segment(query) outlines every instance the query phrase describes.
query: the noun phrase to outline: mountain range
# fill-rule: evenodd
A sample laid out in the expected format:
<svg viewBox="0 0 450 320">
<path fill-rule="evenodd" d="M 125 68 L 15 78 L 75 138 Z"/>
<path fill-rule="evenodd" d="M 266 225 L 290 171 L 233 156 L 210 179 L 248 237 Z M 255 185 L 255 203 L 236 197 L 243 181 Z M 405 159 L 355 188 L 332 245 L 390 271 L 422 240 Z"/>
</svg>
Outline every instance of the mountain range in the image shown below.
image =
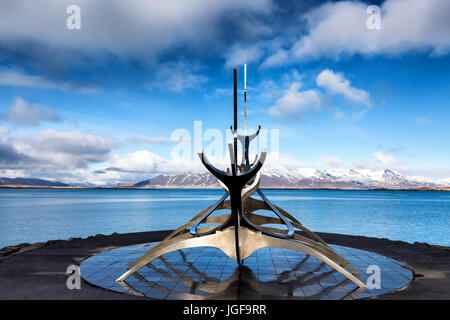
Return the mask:
<svg viewBox="0 0 450 320">
<path fill-rule="evenodd" d="M 329 189 L 358 189 L 362 190 L 373 189 L 407 189 L 436 188 L 449 187 L 450 183 L 438 182 L 419 176 L 407 176 L 393 170 L 371 170 L 365 169 L 361 170 L 347 169 L 316 169 L 301 168 L 297 169 L 280 169 L 269 172 L 261 172 L 261 188 L 281 188 L 304 189 L 310 188 Z M 162 174 L 146 180 L 135 183 L 123 184 L 116 185 L 119 187 L 148 188 L 220 188 L 216 178 L 209 173 L 202 172 L 200 173 L 188 173 L 169 175 Z"/>
<path fill-rule="evenodd" d="M 52 187 L 67 187 L 70 185 L 57 181 L 51 181 L 43 179 L 31 178 L 8 178 L 0 177 L 0 186 L 31 186 Z"/>
<path fill-rule="evenodd" d="M 261 188 L 288 189 L 346 189 L 359 190 L 382 189 L 433 189 L 437 188 L 450 189 L 450 179 L 435 181 L 419 176 L 410 176 L 404 175 L 394 170 L 346 169 L 326 169 L 304 168 L 290 169 L 285 168 L 261 172 Z M 221 188 L 216 178 L 207 172 L 189 172 L 178 174 L 160 174 L 144 181 L 117 184 L 113 188 Z M 0 186 L 13 187 L 70 187 L 81 188 L 98 187 L 87 182 L 83 184 L 67 184 L 63 182 L 32 178 L 0 178 Z"/>
</svg>

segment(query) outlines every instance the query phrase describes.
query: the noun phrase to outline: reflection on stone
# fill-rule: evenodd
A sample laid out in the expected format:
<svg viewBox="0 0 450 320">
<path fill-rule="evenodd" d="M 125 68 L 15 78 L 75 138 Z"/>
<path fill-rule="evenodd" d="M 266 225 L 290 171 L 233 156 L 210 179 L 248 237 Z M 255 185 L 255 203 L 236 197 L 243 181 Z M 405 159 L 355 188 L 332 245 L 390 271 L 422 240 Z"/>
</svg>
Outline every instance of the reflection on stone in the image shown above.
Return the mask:
<svg viewBox="0 0 450 320">
<path fill-rule="evenodd" d="M 159 299 L 203 300 L 208 299 L 325 299 L 356 299 L 374 296 L 397 290 L 410 282 L 413 273 L 401 263 L 377 254 L 347 247 L 333 246 L 333 250 L 354 263 L 361 275 L 362 279 L 366 279 L 368 275 L 366 271 L 369 265 L 377 265 L 381 267 L 382 276 L 381 289 L 363 290 L 327 265 L 306 254 L 290 250 L 271 248 L 257 250 L 251 259 L 247 259 L 240 273 L 235 261 L 229 258 L 218 249 L 207 247 L 185 249 L 166 254 L 156 259 L 123 282 L 113 281 L 125 270 L 127 263 L 156 244 L 141 244 L 105 251 L 84 261 L 80 266 L 82 278 L 91 283 L 107 289 L 125 293 Z"/>
<path fill-rule="evenodd" d="M 160 261 L 165 269 L 156 266 L 152 263 L 147 265 L 152 275 L 157 274 L 161 276 L 160 281 L 149 281 L 144 274 L 137 272 L 133 276 L 140 281 L 128 284 L 127 281 L 123 282 L 124 289 L 133 294 L 143 295 L 147 292 L 151 292 L 147 296 L 151 297 L 152 288 L 167 295 L 166 298 L 183 300 L 192 299 L 198 300 L 209 299 L 260 299 L 261 297 L 286 298 L 331 299 L 351 299 L 350 294 L 356 295 L 364 291 L 364 288 L 359 288 L 348 279 L 338 280 L 332 276 L 337 272 L 330 268 L 326 268 L 326 264 L 322 262 L 310 271 L 304 271 L 311 256 L 305 255 L 293 268 L 274 275 L 276 279 L 268 281 L 262 281 L 252 268 L 244 265 L 242 269 L 235 267 L 233 273 L 224 280 L 220 280 L 220 277 L 210 276 L 205 272 L 201 272 L 194 264 L 195 259 L 189 260 L 183 250 L 177 251 L 184 263 L 175 265 L 163 257 L 159 257 L 156 261 Z M 315 292 L 307 295 L 302 288 L 315 287 Z M 328 278 L 333 281 L 322 281 Z M 193 275 L 197 275 L 194 280 Z"/>
</svg>

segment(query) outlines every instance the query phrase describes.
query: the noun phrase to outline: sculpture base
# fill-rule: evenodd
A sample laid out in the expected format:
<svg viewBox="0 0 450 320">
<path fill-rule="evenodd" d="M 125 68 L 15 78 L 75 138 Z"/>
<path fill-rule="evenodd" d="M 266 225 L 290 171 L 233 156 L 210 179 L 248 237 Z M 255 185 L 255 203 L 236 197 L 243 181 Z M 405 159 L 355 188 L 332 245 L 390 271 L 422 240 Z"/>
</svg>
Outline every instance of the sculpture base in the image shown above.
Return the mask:
<svg viewBox="0 0 450 320">
<path fill-rule="evenodd" d="M 374 296 L 398 290 L 408 284 L 414 276 L 407 267 L 396 261 L 378 254 L 348 247 L 332 245 L 333 249 L 351 263 L 360 273 L 359 278 L 364 282 L 374 273 L 368 266 L 379 266 L 381 274 L 380 289 L 371 289 L 361 290 L 353 283 L 324 263 L 307 254 L 287 249 L 269 248 L 261 248 L 244 261 L 244 268 L 239 272 L 236 261 L 226 256 L 221 250 L 211 247 L 201 247 L 185 249 L 165 254 L 152 262 L 131 276 L 124 283 L 119 283 L 114 280 L 126 271 L 126 266 L 158 243 L 149 243 L 123 247 L 100 253 L 84 261 L 80 266 L 81 275 L 83 279 L 92 284 L 110 290 L 160 299 L 331 299 L 356 299 Z"/>
</svg>

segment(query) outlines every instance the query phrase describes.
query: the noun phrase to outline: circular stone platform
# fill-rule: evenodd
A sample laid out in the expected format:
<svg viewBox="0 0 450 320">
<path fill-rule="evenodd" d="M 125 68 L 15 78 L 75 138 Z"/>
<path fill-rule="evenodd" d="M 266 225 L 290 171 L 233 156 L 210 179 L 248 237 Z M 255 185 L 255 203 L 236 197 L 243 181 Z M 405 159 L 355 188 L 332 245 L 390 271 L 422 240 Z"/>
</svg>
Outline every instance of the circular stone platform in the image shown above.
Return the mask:
<svg viewBox="0 0 450 320">
<path fill-rule="evenodd" d="M 221 250 L 211 247 L 204 247 L 185 249 L 165 254 L 152 262 L 127 279 L 125 283 L 120 284 L 114 281 L 126 271 L 126 266 L 157 244 L 156 242 L 122 247 L 100 253 L 89 258 L 79 266 L 82 278 L 93 285 L 114 291 L 160 299 L 334 299 L 360 299 L 395 291 L 407 285 L 414 278 L 411 270 L 397 261 L 378 254 L 344 246 L 330 245 L 335 251 L 349 261 L 351 265 L 362 274 L 358 277 L 364 282 L 375 272 L 368 266 L 379 266 L 381 278 L 381 289 L 361 290 L 353 283 L 321 261 L 306 254 L 286 249 L 270 248 L 259 249 L 245 260 L 240 280 L 236 261 L 228 257 Z"/>
</svg>

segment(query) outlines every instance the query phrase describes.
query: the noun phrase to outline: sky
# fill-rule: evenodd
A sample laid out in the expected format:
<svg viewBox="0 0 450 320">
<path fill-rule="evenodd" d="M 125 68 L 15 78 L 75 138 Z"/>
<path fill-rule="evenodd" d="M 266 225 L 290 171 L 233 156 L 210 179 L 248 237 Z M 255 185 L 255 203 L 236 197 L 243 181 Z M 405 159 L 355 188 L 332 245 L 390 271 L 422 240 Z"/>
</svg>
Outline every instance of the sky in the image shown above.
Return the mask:
<svg viewBox="0 0 450 320">
<path fill-rule="evenodd" d="M 327 1 L 277 1 L 273 0 L 215 1 L 71 0 L 1 0 L 0 5 L 0 177 L 33 177 L 79 184 L 113 185 L 120 182 L 139 181 L 157 175 L 203 170 L 196 154 L 201 147 L 220 168 L 226 166 L 226 141 L 233 114 L 233 67 L 238 69 L 239 127 L 244 128 L 243 63 L 247 63 L 247 127 L 250 134 L 260 125 L 265 130 L 253 153 L 266 146 L 270 155 L 266 168 L 301 168 L 395 170 L 405 175 L 426 177 L 435 181 L 450 180 L 449 118 L 450 80 L 450 2 L 445 0 Z M 370 4 L 380 7 L 379 29 L 367 26 L 374 22 Z M 79 15 L 70 9 L 71 4 L 79 7 Z"/>
</svg>

